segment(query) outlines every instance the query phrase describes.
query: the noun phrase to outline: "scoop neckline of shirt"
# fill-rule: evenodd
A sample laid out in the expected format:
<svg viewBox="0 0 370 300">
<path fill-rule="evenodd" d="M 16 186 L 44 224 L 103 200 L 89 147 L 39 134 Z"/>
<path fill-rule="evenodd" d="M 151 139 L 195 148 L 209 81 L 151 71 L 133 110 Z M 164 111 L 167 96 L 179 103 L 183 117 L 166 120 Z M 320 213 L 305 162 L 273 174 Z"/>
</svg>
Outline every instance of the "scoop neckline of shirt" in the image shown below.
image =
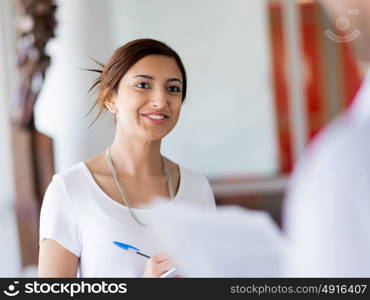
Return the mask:
<svg viewBox="0 0 370 300">
<path fill-rule="evenodd" d="M 88 179 L 97 192 L 112 203 L 112 204 L 121 209 L 123 209 L 128 210 L 127 206 L 120 203 L 113 199 L 102 190 L 102 189 L 97 183 L 92 174 L 90 170 L 87 166 L 83 160 L 79 164 L 82 168 L 87 176 Z M 182 191 L 184 177 L 183 175 L 183 171 L 182 167 L 179 165 L 180 180 L 179 187 L 177 192 L 173 200 L 168 200 L 165 202 L 158 205 L 154 205 L 153 207 L 141 208 L 134 208 L 136 207 L 131 208 L 131 210 L 143 212 L 152 210 L 162 206 L 171 205 L 177 200 L 178 196 Z"/>
</svg>

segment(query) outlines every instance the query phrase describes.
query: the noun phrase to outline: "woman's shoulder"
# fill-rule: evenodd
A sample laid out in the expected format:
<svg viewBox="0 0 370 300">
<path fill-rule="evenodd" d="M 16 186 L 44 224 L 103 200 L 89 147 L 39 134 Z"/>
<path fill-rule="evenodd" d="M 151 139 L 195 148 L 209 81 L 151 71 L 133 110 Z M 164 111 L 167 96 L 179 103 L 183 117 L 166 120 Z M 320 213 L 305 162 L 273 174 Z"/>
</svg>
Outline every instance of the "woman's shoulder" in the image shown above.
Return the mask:
<svg viewBox="0 0 370 300">
<path fill-rule="evenodd" d="M 167 163 L 171 174 L 178 174 L 178 176 L 184 176 L 187 178 L 193 179 L 204 180 L 205 178 L 205 176 L 200 173 L 182 165 L 174 162 L 166 157 L 166 161 Z"/>
<path fill-rule="evenodd" d="M 82 162 L 75 163 L 55 173 L 54 176 L 62 177 L 64 177 L 62 178 L 71 176 L 76 175 L 76 174 L 81 172 L 83 162 L 81 161 Z"/>
<path fill-rule="evenodd" d="M 183 165 L 179 165 L 181 164 L 178 165 L 180 170 L 181 176 L 183 176 L 188 183 L 193 184 L 202 184 L 200 185 L 208 184 L 208 181 L 205 175 L 202 174 L 202 173 Z"/>
<path fill-rule="evenodd" d="M 81 196 L 89 194 L 92 190 L 86 168 L 83 161 L 79 161 L 81 162 L 75 163 L 64 169 L 54 174 L 50 183 L 47 189 L 48 193 L 54 201 L 60 201 L 60 203 L 71 203 L 68 205 L 82 205 L 83 201 L 86 198 Z M 76 199 L 82 199 L 77 201 Z"/>
<path fill-rule="evenodd" d="M 98 153 L 100 154 L 94 156 L 90 158 L 85 161 L 81 161 L 73 164 L 68 167 L 64 168 L 53 176 L 60 177 L 65 180 L 77 180 L 74 182 L 78 182 L 80 178 L 85 178 L 86 173 L 93 172 L 98 172 L 101 168 L 100 164 L 102 160 L 101 159 L 102 153 Z"/>
<path fill-rule="evenodd" d="M 202 205 L 203 207 L 215 209 L 216 205 L 215 200 L 213 193 L 212 188 L 206 176 L 199 172 L 187 167 L 180 165 L 181 173 L 181 184 L 182 188 L 180 193 L 186 202 L 186 203 L 191 204 Z"/>
<path fill-rule="evenodd" d="M 77 163 L 75 163 L 66 168 L 64 168 L 54 174 L 52 180 L 54 181 L 63 183 L 66 186 L 74 185 L 79 184 L 85 179 L 84 172 L 85 172 L 84 167 L 84 163 L 85 162 L 81 161 Z"/>
</svg>

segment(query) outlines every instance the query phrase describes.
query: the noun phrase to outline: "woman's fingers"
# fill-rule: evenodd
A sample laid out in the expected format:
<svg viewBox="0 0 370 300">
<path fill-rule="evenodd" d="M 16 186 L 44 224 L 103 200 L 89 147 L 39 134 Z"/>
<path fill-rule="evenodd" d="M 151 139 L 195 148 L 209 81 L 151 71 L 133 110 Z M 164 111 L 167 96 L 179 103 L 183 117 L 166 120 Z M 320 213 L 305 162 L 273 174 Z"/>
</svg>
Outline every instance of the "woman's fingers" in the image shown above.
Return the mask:
<svg viewBox="0 0 370 300">
<path fill-rule="evenodd" d="M 155 263 L 160 263 L 169 259 L 169 256 L 167 252 L 163 252 L 159 254 L 151 257 L 150 259 Z"/>
<path fill-rule="evenodd" d="M 153 256 L 149 258 L 146 264 L 144 272 L 143 277 L 159 277 L 164 273 L 168 271 L 174 267 L 174 263 L 173 262 L 169 257 L 168 253 L 164 252 L 160 253 L 160 254 Z"/>
<path fill-rule="evenodd" d="M 171 260 L 167 260 L 165 261 L 164 261 L 158 264 L 159 271 L 161 275 L 166 272 L 175 267 L 174 266 L 174 265 L 172 261 Z"/>
</svg>

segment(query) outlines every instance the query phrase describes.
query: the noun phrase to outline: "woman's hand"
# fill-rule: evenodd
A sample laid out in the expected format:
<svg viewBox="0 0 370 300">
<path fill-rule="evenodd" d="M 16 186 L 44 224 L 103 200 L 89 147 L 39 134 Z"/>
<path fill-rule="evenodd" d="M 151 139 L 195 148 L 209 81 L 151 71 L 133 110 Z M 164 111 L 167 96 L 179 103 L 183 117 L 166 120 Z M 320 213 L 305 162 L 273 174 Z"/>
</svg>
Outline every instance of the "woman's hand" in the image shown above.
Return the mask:
<svg viewBox="0 0 370 300">
<path fill-rule="evenodd" d="M 167 252 L 163 252 L 159 254 L 154 256 L 148 259 L 148 260 L 145 267 L 144 273 L 141 277 L 154 277 L 158 278 L 164 273 L 175 267 L 174 263 L 172 261 L 169 257 L 168 253 Z"/>
</svg>

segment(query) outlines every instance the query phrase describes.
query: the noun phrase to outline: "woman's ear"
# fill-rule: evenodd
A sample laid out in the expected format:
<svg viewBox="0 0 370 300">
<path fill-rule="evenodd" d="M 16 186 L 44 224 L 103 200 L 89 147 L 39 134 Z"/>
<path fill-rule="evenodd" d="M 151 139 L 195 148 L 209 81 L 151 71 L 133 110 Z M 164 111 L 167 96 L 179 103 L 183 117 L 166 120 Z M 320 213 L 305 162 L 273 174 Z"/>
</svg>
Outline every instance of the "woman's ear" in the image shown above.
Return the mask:
<svg viewBox="0 0 370 300">
<path fill-rule="evenodd" d="M 117 113 L 118 110 L 115 103 L 116 103 L 116 97 L 112 97 L 110 100 L 106 100 L 105 103 L 106 108 L 112 113 L 114 114 Z"/>
</svg>

